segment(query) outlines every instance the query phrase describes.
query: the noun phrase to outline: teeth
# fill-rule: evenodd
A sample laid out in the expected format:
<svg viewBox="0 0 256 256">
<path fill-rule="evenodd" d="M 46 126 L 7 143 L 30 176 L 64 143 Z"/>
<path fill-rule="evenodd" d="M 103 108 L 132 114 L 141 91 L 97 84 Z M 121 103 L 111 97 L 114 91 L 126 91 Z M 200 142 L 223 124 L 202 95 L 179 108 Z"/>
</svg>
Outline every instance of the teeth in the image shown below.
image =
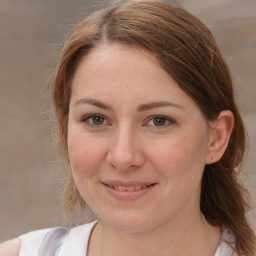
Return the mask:
<svg viewBox="0 0 256 256">
<path fill-rule="evenodd" d="M 132 186 L 128 187 L 122 186 L 112 186 L 113 188 L 121 191 L 133 191 L 143 189 L 147 187 L 147 185 L 142 185 L 144 186 Z"/>
<path fill-rule="evenodd" d="M 123 191 L 127 190 L 127 188 L 123 186 L 118 186 L 118 190 Z"/>
<path fill-rule="evenodd" d="M 120 191 L 135 191 L 143 189 L 147 187 L 149 187 L 152 185 L 144 185 L 140 186 L 140 185 L 125 187 L 127 186 L 118 186 L 109 184 L 105 184 L 112 188 Z"/>
</svg>

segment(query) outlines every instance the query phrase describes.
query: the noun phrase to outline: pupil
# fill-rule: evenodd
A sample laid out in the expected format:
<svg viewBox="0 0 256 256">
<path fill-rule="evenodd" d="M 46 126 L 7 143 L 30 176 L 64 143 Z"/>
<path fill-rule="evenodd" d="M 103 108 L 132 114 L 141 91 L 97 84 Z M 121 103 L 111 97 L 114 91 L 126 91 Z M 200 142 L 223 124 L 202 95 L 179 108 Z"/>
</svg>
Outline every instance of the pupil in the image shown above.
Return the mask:
<svg viewBox="0 0 256 256">
<path fill-rule="evenodd" d="M 100 125 L 104 122 L 104 118 L 100 116 L 95 116 L 93 119 L 93 123 L 96 125 Z"/>
<path fill-rule="evenodd" d="M 154 125 L 159 126 L 161 126 L 165 124 L 165 119 L 163 118 L 155 118 L 153 122 L 154 122 Z"/>
</svg>

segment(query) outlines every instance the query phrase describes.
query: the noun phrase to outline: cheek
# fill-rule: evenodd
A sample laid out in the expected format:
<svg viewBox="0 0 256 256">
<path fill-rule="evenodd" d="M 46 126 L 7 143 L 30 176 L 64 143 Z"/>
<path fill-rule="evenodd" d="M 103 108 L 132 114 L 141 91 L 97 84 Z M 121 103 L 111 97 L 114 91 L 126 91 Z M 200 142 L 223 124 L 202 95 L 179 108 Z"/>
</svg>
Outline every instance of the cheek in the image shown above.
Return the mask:
<svg viewBox="0 0 256 256">
<path fill-rule="evenodd" d="M 94 175 L 97 171 L 100 164 L 100 159 L 102 156 L 102 152 L 97 142 L 97 141 L 91 139 L 87 137 L 84 140 L 84 134 L 79 133 L 75 134 L 70 132 L 68 139 L 68 146 L 70 163 L 71 167 L 75 180 L 79 180 L 80 183 L 80 178 L 85 177 L 90 177 Z M 86 182 L 82 178 L 81 181 Z"/>
<path fill-rule="evenodd" d="M 164 143 L 161 143 L 154 145 L 154 151 L 151 152 L 152 156 L 154 156 L 154 163 L 159 171 L 163 173 L 169 183 L 178 183 L 182 186 L 192 182 L 198 182 L 201 178 L 205 163 L 205 158 L 207 151 L 207 143 L 204 139 L 197 136 L 196 138 L 185 134 L 180 134 L 179 136 L 175 136 Z"/>
<path fill-rule="evenodd" d="M 159 166 L 157 167 L 160 173 L 161 172 L 163 178 L 164 190 L 165 197 L 170 199 L 176 206 L 174 207 L 181 208 L 187 202 L 193 202 L 197 204 L 199 200 L 201 188 L 201 180 L 204 167 L 204 160 L 205 148 L 197 141 L 192 140 L 186 135 L 177 137 L 173 140 L 161 150 L 160 147 L 158 149 L 156 148 L 157 155 L 155 159 L 160 159 L 155 163 Z"/>
<path fill-rule="evenodd" d="M 192 157 L 193 151 L 191 143 L 189 140 L 188 136 L 184 135 L 180 135 L 178 136 L 173 136 L 169 138 L 166 138 L 166 140 L 156 143 L 151 147 L 152 151 L 151 155 L 155 155 L 155 160 L 161 164 L 161 163 L 167 166 L 174 166 L 186 162 L 185 160 Z"/>
</svg>

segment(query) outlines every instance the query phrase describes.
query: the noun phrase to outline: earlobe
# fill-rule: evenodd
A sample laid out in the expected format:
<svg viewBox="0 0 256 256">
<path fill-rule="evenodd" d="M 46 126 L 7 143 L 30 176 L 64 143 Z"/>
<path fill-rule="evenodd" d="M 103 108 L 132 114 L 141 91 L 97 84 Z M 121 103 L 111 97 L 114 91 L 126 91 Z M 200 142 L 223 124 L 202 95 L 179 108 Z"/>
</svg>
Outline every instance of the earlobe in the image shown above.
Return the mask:
<svg viewBox="0 0 256 256">
<path fill-rule="evenodd" d="M 224 153 L 228 145 L 230 137 L 231 134 L 234 126 L 234 117 L 232 112 L 228 110 L 223 110 L 225 111 L 221 111 L 217 119 L 211 123 L 211 134 L 209 144 L 208 152 L 206 158 L 206 164 L 211 164 L 216 162 L 220 160 Z"/>
</svg>

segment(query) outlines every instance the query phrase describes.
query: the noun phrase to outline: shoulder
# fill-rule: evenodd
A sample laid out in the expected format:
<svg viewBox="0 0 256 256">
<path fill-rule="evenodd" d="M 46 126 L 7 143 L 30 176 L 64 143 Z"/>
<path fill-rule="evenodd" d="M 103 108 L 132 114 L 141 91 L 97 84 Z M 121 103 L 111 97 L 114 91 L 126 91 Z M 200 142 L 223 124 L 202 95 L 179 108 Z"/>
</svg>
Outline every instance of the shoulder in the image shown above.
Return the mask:
<svg viewBox="0 0 256 256">
<path fill-rule="evenodd" d="M 71 228 L 69 231 L 68 235 L 64 238 L 62 242 L 63 242 L 61 246 L 63 251 L 65 251 L 66 255 L 85 255 L 85 251 L 86 252 L 88 247 L 88 243 L 91 233 L 98 222 L 99 221 L 94 221 L 94 222 Z"/>
<path fill-rule="evenodd" d="M 19 237 L 21 242 L 20 243 L 20 256 L 26 256 L 33 255 L 33 253 L 37 252 L 43 240 L 46 235 L 51 229 L 43 229 L 41 230 L 33 231 L 26 234 L 22 235 Z"/>
<path fill-rule="evenodd" d="M 11 240 L 10 240 L 0 244 L 0 255 L 11 256 L 18 256 L 19 254 L 20 246 L 20 242 L 21 244 L 20 238 L 16 238 Z"/>
<path fill-rule="evenodd" d="M 25 256 L 36 255 L 34 254 L 42 251 L 45 252 L 55 249 L 63 245 L 67 251 L 72 247 L 78 247 L 85 246 L 83 242 L 88 240 L 90 233 L 97 221 L 94 222 L 75 227 L 70 229 L 63 227 L 57 227 L 53 228 L 34 231 L 23 235 L 19 237 L 21 241 L 20 244 L 20 250 L 19 254 L 14 255 Z M 42 256 L 47 254 L 43 253 Z"/>
<path fill-rule="evenodd" d="M 68 233 L 68 234 L 64 240 L 63 242 L 69 244 L 70 242 L 74 245 L 78 247 L 81 245 L 83 245 L 84 246 L 89 239 L 90 236 L 92 231 L 98 222 L 99 221 L 95 221 L 90 223 L 89 223 L 71 228 Z"/>
</svg>

